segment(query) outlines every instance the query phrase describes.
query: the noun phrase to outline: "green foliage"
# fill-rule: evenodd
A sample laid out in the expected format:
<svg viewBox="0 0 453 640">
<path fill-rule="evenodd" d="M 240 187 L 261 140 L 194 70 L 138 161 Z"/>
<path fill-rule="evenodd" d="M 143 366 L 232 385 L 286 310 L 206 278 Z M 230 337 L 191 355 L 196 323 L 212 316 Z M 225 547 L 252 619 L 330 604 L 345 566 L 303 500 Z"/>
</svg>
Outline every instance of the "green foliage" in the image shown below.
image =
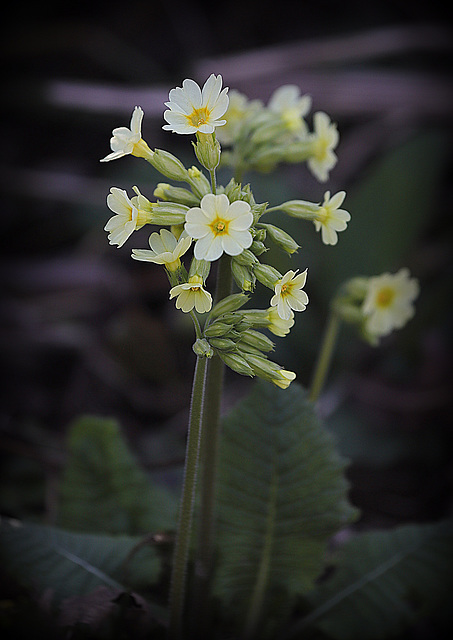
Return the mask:
<svg viewBox="0 0 453 640">
<path fill-rule="evenodd" d="M 144 575 L 148 586 L 157 583 L 160 570 L 160 562 L 155 547 L 141 544 L 141 539 L 137 537 L 100 535 L 68 532 L 58 528 L 32 523 L 23 523 L 2 518 L 0 529 L 0 555 L 3 569 L 12 575 L 21 584 L 36 591 L 59 606 L 68 597 L 88 595 L 100 586 L 106 586 L 122 592 L 144 586 Z"/>
<path fill-rule="evenodd" d="M 160 531 L 174 528 L 175 524 L 176 500 L 171 493 L 151 482 L 145 473 L 137 464 L 121 434 L 119 426 L 114 420 L 85 416 L 74 422 L 70 429 L 68 439 L 69 458 L 61 485 L 58 523 L 61 527 L 75 531 L 121 533 L 130 535 Z"/>
<path fill-rule="evenodd" d="M 365 533 L 353 538 L 341 548 L 336 559 L 334 575 L 309 595 L 309 602 L 314 609 L 302 624 L 297 625 L 289 637 L 298 638 L 308 626 L 315 626 L 335 640 L 376 640 L 396 637 L 403 632 L 420 617 L 439 613 L 442 607 L 448 609 L 453 586 L 453 520 L 436 524 L 422 525 L 406 525 L 391 530 Z"/>
<path fill-rule="evenodd" d="M 216 581 L 216 592 L 231 610 L 236 610 L 251 631 L 258 623 L 258 619 L 264 610 L 269 614 L 278 607 L 280 614 L 291 604 L 292 596 L 309 591 L 324 567 L 326 548 L 329 538 L 354 517 L 355 511 L 347 501 L 347 483 L 343 474 L 345 464 L 336 453 L 331 438 L 318 419 L 305 391 L 294 382 L 287 390 L 281 390 L 270 384 L 260 383 L 255 386 L 251 394 L 238 404 L 224 421 L 220 456 L 219 479 L 219 516 L 218 536 L 220 555 Z M 286 594 L 284 607 L 279 596 L 272 607 L 272 594 Z"/>
</svg>

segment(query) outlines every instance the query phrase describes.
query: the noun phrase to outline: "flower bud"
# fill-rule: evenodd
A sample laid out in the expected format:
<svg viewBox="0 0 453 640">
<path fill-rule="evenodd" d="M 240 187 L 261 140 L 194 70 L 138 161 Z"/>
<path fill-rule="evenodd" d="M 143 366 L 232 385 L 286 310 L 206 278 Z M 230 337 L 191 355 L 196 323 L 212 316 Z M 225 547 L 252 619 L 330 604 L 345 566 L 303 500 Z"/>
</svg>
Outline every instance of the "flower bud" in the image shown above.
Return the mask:
<svg viewBox="0 0 453 640">
<path fill-rule="evenodd" d="M 254 274 L 260 283 L 269 288 L 273 290 L 277 281 L 281 279 L 282 275 L 278 270 L 273 267 L 269 265 L 259 263 L 253 267 Z"/>
<path fill-rule="evenodd" d="M 199 260 L 193 257 L 189 270 L 189 277 L 196 275 L 200 276 L 204 282 L 205 282 L 210 272 L 211 262 L 204 260 Z"/>
<path fill-rule="evenodd" d="M 158 225 L 173 225 L 184 224 L 188 207 L 177 203 L 160 201 L 152 204 L 151 223 Z"/>
<path fill-rule="evenodd" d="M 241 265 L 246 266 L 251 266 L 257 263 L 258 261 L 255 255 L 249 250 L 245 248 L 240 255 L 234 256 L 233 261 Z"/>
<path fill-rule="evenodd" d="M 211 172 L 219 165 L 221 150 L 219 142 L 215 138 L 215 134 L 205 134 L 197 132 L 197 144 L 193 143 L 196 155 L 201 165 Z"/>
<path fill-rule="evenodd" d="M 290 254 L 296 253 L 299 246 L 291 236 L 287 233 L 281 229 L 271 224 L 265 224 L 261 223 L 261 226 L 266 230 L 267 234 L 275 244 L 276 244 L 285 251 Z"/>
<path fill-rule="evenodd" d="M 205 195 L 211 192 L 211 186 L 209 181 L 206 177 L 197 167 L 194 166 L 188 169 L 188 181 L 190 185 L 192 190 L 197 197 L 201 199 Z"/>
<path fill-rule="evenodd" d="M 231 325 L 220 321 L 216 321 L 207 327 L 206 327 L 203 332 L 205 336 L 209 338 L 214 337 L 222 337 L 229 333 L 232 329 Z"/>
<path fill-rule="evenodd" d="M 282 160 L 288 163 L 299 163 L 304 161 L 308 159 L 312 154 L 312 148 L 313 146 L 311 141 L 298 141 L 286 145 L 282 154 Z"/>
<path fill-rule="evenodd" d="M 153 192 L 155 197 L 165 201 L 171 201 L 191 207 L 195 206 L 199 204 L 199 200 L 197 196 L 187 189 L 170 185 L 165 183 L 159 183 Z"/>
<path fill-rule="evenodd" d="M 318 204 L 300 200 L 292 200 L 284 203 L 274 208 L 280 210 L 295 218 L 307 219 L 312 221 L 316 218 L 316 214 L 320 211 L 320 206 Z"/>
<path fill-rule="evenodd" d="M 248 295 L 241 293 L 237 294 L 233 294 L 226 297 L 216 304 L 211 311 L 210 315 L 211 319 L 216 318 L 224 314 L 238 310 L 241 307 L 248 301 L 249 297 Z"/>
<path fill-rule="evenodd" d="M 239 184 L 232 178 L 229 182 L 224 189 L 224 192 L 227 196 L 230 202 L 231 203 L 237 200 L 241 199 L 242 192 L 241 185 Z"/>
<path fill-rule="evenodd" d="M 188 171 L 177 157 L 167 151 L 159 149 L 156 149 L 152 157 L 149 161 L 160 173 L 173 180 L 178 181 L 188 181 Z"/>
<path fill-rule="evenodd" d="M 197 339 L 195 343 L 193 344 L 192 348 L 194 352 L 197 356 L 203 357 L 212 358 L 214 354 L 214 352 L 212 348 L 209 344 L 207 340 L 203 338 L 204 339 Z"/>
<path fill-rule="evenodd" d="M 220 351 L 230 351 L 236 348 L 236 343 L 232 340 L 228 338 L 218 337 L 209 338 L 209 344 L 216 349 Z"/>
<path fill-rule="evenodd" d="M 262 241 L 258 241 L 254 240 L 250 248 L 251 251 L 257 256 L 261 255 L 267 251 L 268 251 L 268 249 L 264 244 Z"/>
<path fill-rule="evenodd" d="M 234 258 L 231 263 L 231 269 L 233 277 L 235 281 L 239 288 L 243 291 L 253 291 L 256 282 L 256 278 L 250 268 L 238 263 Z"/>
<path fill-rule="evenodd" d="M 236 352 L 228 353 L 219 352 L 219 356 L 224 363 L 230 368 L 234 371 L 242 375 L 245 375 L 250 377 L 254 377 L 254 371 L 244 358 L 244 357 L 237 353 Z"/>
<path fill-rule="evenodd" d="M 261 333 L 252 329 L 248 329 L 242 332 L 241 337 L 241 343 L 245 343 L 262 351 L 272 351 L 275 346 L 274 344 L 268 337 Z"/>
</svg>

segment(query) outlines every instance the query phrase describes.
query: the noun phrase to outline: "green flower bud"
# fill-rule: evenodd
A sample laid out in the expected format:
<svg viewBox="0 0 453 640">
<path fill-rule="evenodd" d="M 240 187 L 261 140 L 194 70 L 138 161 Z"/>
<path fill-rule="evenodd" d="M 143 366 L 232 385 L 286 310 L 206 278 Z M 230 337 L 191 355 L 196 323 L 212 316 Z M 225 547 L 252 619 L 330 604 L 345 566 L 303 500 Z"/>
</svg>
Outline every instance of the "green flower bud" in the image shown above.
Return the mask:
<svg viewBox="0 0 453 640">
<path fill-rule="evenodd" d="M 177 157 L 167 151 L 159 149 L 155 149 L 153 156 L 149 161 L 160 173 L 173 180 L 178 181 L 188 181 L 188 171 Z"/>
<path fill-rule="evenodd" d="M 253 291 L 256 282 L 256 278 L 250 268 L 238 263 L 234 258 L 231 263 L 231 269 L 233 277 L 235 281 L 239 288 L 243 291 Z"/>
<path fill-rule="evenodd" d="M 195 153 L 201 165 L 210 171 L 212 171 L 219 165 L 221 150 L 219 142 L 215 138 L 215 134 L 205 134 L 197 132 L 197 143 L 193 143 Z"/>
<path fill-rule="evenodd" d="M 154 195 L 155 197 L 165 201 L 171 201 L 191 207 L 199 205 L 199 200 L 197 196 L 187 189 L 170 185 L 165 183 L 159 183 L 154 191 Z"/>
<path fill-rule="evenodd" d="M 264 244 L 263 242 L 259 241 L 254 241 L 251 246 L 250 249 L 256 256 L 259 256 L 268 251 L 268 249 Z"/>
<path fill-rule="evenodd" d="M 234 371 L 240 374 L 245 376 L 254 377 L 254 372 L 250 365 L 247 362 L 244 357 L 237 353 L 227 353 L 219 352 L 219 356 L 224 363 L 230 368 Z"/>
<path fill-rule="evenodd" d="M 299 247 L 295 240 L 287 233 L 281 229 L 271 224 L 265 224 L 261 223 L 260 225 L 266 230 L 268 236 L 270 237 L 272 241 L 289 254 L 295 253 Z"/>
<path fill-rule="evenodd" d="M 179 203 L 158 201 L 160 202 L 152 203 L 151 218 L 151 223 L 158 225 L 173 225 L 184 224 L 188 207 Z"/>
<path fill-rule="evenodd" d="M 213 337 L 222 337 L 229 333 L 232 329 L 231 325 L 220 321 L 216 321 L 207 327 L 206 327 L 203 332 L 205 336 L 210 338 Z"/>
<path fill-rule="evenodd" d="M 228 324 L 234 326 L 242 322 L 243 318 L 242 316 L 242 312 L 238 311 L 239 312 L 228 312 L 222 315 L 221 315 L 219 319 L 223 322 Z"/>
<path fill-rule="evenodd" d="M 236 343 L 232 340 L 228 338 L 217 337 L 209 338 L 209 344 L 216 349 L 220 351 L 230 351 L 236 348 Z"/>
<path fill-rule="evenodd" d="M 250 251 L 250 250 L 246 249 L 241 252 L 243 253 L 233 257 L 233 262 L 245 266 L 251 266 L 257 263 L 258 261 L 255 255 Z"/>
<path fill-rule="evenodd" d="M 248 301 L 249 297 L 248 295 L 241 293 L 237 294 L 233 294 L 223 299 L 214 306 L 210 313 L 210 318 L 213 319 L 218 317 L 229 312 L 232 312 L 237 310 L 241 307 Z"/>
<path fill-rule="evenodd" d="M 245 343 L 262 351 L 272 351 L 276 345 L 268 337 L 261 333 L 252 329 L 248 329 L 242 332 L 241 337 L 241 343 Z"/>
<path fill-rule="evenodd" d="M 199 275 L 203 280 L 205 282 L 210 272 L 211 262 L 204 260 L 199 260 L 193 257 L 189 270 L 189 277 L 196 275 Z"/>
<path fill-rule="evenodd" d="M 283 277 L 278 270 L 273 267 L 269 265 L 258 263 L 260 264 L 255 265 L 253 269 L 256 277 L 260 283 L 274 291 L 275 283 Z"/>
<path fill-rule="evenodd" d="M 188 181 L 193 192 L 200 200 L 204 195 L 211 193 L 211 186 L 209 181 L 206 177 L 197 167 L 194 166 L 188 169 Z"/>
<path fill-rule="evenodd" d="M 273 208 L 280 210 L 293 217 L 298 218 L 305 219 L 313 221 L 320 209 L 320 205 L 318 204 L 300 200 L 292 200 L 284 203 Z"/>
<path fill-rule="evenodd" d="M 212 358 L 214 354 L 213 350 L 206 339 L 197 339 L 195 343 L 193 344 L 192 348 L 194 352 L 197 356 L 203 357 Z"/>
<path fill-rule="evenodd" d="M 256 228 L 255 231 L 254 241 L 263 243 L 265 241 L 266 237 L 266 230 L 263 228 Z"/>
<path fill-rule="evenodd" d="M 241 185 L 239 184 L 232 178 L 228 184 L 225 187 L 223 192 L 226 194 L 230 202 L 231 203 L 237 200 L 241 200 L 242 192 Z"/>
</svg>

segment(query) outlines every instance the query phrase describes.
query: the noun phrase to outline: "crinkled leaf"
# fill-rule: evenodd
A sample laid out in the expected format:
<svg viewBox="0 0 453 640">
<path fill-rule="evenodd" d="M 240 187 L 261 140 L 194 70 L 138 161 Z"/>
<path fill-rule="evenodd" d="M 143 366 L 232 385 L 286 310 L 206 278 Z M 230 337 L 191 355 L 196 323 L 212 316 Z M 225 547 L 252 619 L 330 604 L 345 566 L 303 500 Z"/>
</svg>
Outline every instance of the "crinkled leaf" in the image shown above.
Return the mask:
<svg viewBox="0 0 453 640">
<path fill-rule="evenodd" d="M 123 591 L 154 585 L 158 582 L 161 564 L 157 552 L 153 546 L 141 544 L 141 538 L 126 536 L 112 536 L 70 532 L 53 527 L 32 523 L 24 523 L 3 518 L 0 524 L 0 555 L 3 568 L 21 584 L 36 591 L 57 604 L 68 598 L 88 595 L 101 586 Z"/>
<path fill-rule="evenodd" d="M 449 599 L 453 589 L 453 520 L 432 525 L 405 525 L 392 530 L 364 533 L 353 538 L 340 549 L 333 576 L 307 597 L 314 609 L 303 622 L 295 627 L 291 638 L 298 638 L 308 626 L 316 626 L 332 638 L 339 640 L 375 640 L 397 637 L 421 616 L 428 615 L 443 607 L 450 607 Z"/>
<path fill-rule="evenodd" d="M 216 589 L 226 604 L 250 620 L 266 610 L 270 611 L 270 594 L 293 594 L 308 592 L 324 567 L 326 548 L 329 538 L 356 515 L 347 498 L 348 485 L 343 474 L 345 463 L 336 453 L 332 439 L 317 417 L 305 390 L 294 383 L 285 391 L 266 383 L 258 383 L 251 394 L 238 404 L 224 421 L 221 445 L 219 480 L 219 560 Z"/>
<path fill-rule="evenodd" d="M 69 430 L 68 440 L 69 458 L 61 484 L 58 524 L 64 528 L 75 531 L 121 533 L 130 535 L 172 529 L 175 525 L 176 501 L 172 494 L 152 481 L 138 465 L 121 434 L 118 424 L 113 420 L 87 416 L 76 420 Z"/>
</svg>

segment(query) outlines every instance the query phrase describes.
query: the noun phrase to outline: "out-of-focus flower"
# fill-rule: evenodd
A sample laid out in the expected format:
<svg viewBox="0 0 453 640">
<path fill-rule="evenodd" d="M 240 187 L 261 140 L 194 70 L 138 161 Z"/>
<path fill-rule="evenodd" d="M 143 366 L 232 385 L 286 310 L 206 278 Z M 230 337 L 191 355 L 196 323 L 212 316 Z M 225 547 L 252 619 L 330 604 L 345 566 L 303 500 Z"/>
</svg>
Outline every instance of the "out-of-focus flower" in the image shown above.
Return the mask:
<svg viewBox="0 0 453 640">
<path fill-rule="evenodd" d="M 303 118 L 307 115 L 311 107 L 312 101 L 311 97 L 307 95 L 300 96 L 300 88 L 295 85 L 284 85 L 275 90 L 270 99 L 268 105 L 269 110 L 280 115 L 288 130 L 292 132 L 305 133 L 307 130 L 306 124 Z"/>
<path fill-rule="evenodd" d="M 402 268 L 395 274 L 386 273 L 368 279 L 368 289 L 362 307 L 362 311 L 366 318 L 365 325 L 365 331 L 372 336 L 377 337 L 388 335 L 392 330 L 402 328 L 415 313 L 414 302 L 419 293 L 419 285 L 417 279 L 410 277 L 408 268 Z"/>
<path fill-rule="evenodd" d="M 337 157 L 334 152 L 339 140 L 339 135 L 335 123 L 332 123 L 328 115 L 323 112 L 316 112 L 313 117 L 314 130 L 310 137 L 310 155 L 307 161 L 308 167 L 320 182 L 327 182 L 329 175 L 329 171 L 334 167 L 337 162 Z"/>
<path fill-rule="evenodd" d="M 162 129 L 181 134 L 194 134 L 198 132 L 208 134 L 213 133 L 216 127 L 224 125 L 227 121 L 219 119 L 225 114 L 228 107 L 228 88 L 221 89 L 222 85 L 222 76 L 211 74 L 201 90 L 197 83 L 190 79 L 185 79 L 180 87 L 172 89 L 169 93 L 169 101 L 164 104 L 170 108 L 164 112 L 164 118 L 168 124 L 164 125 Z"/>
<path fill-rule="evenodd" d="M 224 252 L 232 256 L 238 255 L 245 249 L 251 246 L 253 239 L 249 229 L 253 222 L 253 215 L 249 204 L 244 201 L 235 201 L 230 204 L 228 197 L 224 194 L 217 195 L 207 194 L 202 199 L 199 207 L 194 207 L 188 210 L 186 216 L 185 231 L 193 238 L 197 240 L 194 249 L 194 258 L 210 261 L 217 260 Z"/>
</svg>

